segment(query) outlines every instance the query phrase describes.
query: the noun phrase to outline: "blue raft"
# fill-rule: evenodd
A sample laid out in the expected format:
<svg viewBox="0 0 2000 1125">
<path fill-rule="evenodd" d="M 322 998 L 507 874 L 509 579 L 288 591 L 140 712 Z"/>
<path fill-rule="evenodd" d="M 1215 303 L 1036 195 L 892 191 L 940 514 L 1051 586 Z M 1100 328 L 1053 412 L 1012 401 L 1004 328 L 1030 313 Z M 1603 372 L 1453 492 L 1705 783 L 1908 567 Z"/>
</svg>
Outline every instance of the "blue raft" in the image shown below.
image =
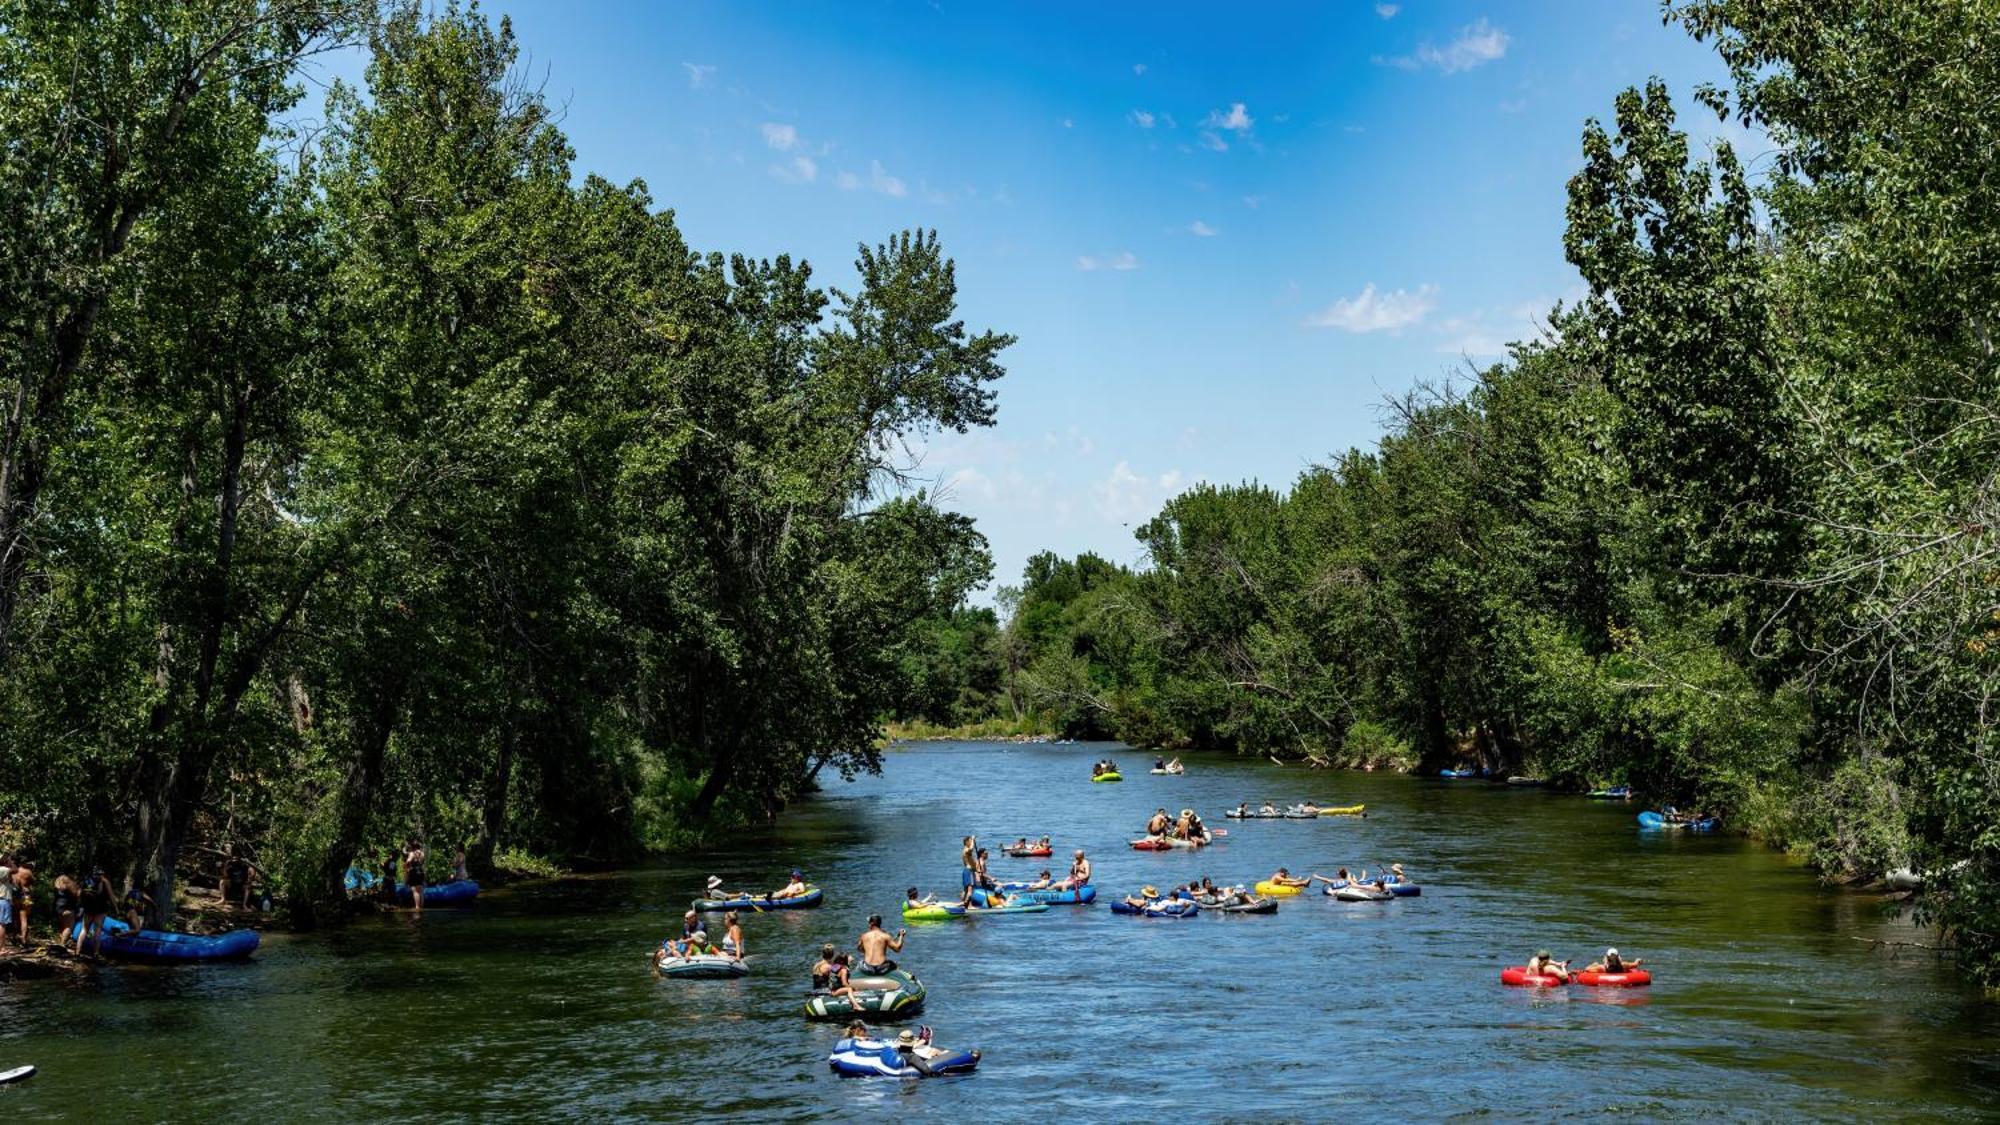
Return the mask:
<svg viewBox="0 0 2000 1125">
<path fill-rule="evenodd" d="M 1698 832 L 1712 832 L 1720 826 L 1720 820 L 1716 817 L 1708 817 L 1693 821 L 1670 821 L 1656 811 L 1649 810 L 1638 814 L 1637 820 L 1642 829 L 1653 830 L 1680 830 Z"/>
<path fill-rule="evenodd" d="M 132 930 L 128 924 L 113 918 L 105 918 L 101 943 L 91 942 L 90 950 L 114 959 L 159 964 L 183 964 L 248 958 L 258 948 L 260 936 L 255 930 L 241 929 L 217 935 L 200 935 L 176 931 Z M 73 937 L 81 938 L 83 925 L 79 921 L 71 931 Z"/>
<path fill-rule="evenodd" d="M 1029 890 L 1026 883 L 1009 883 L 1000 885 L 1002 893 L 1014 896 L 1021 903 L 1037 903 L 1049 905 L 1087 905 L 1095 901 L 1097 887 L 1087 884 L 1080 888 Z M 973 892 L 974 901 L 983 904 L 989 892 L 976 888 Z"/>
<path fill-rule="evenodd" d="M 479 884 L 470 878 L 423 886 L 425 907 L 458 905 L 470 902 L 476 898 L 480 889 Z M 414 898 L 409 887 L 399 882 L 396 888 L 397 901 L 404 906 L 414 905 Z"/>
</svg>

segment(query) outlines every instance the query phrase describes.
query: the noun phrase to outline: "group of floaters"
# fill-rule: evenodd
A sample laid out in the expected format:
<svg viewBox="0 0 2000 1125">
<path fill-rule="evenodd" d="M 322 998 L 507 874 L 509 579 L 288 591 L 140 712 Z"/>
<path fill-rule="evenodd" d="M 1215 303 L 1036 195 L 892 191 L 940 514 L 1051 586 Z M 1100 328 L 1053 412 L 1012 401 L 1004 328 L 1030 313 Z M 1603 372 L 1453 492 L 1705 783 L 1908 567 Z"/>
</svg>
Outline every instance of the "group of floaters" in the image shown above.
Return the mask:
<svg viewBox="0 0 2000 1125">
<path fill-rule="evenodd" d="M 1131 841 L 1130 846 L 1136 850 L 1164 850 L 1175 847 L 1192 848 L 1205 846 L 1215 841 L 1215 836 L 1192 808 L 1184 808 L 1177 818 L 1170 816 L 1162 806 L 1147 822 L 1143 838 Z"/>
<path fill-rule="evenodd" d="M 1720 817 L 1693 811 L 1681 810 L 1669 805 L 1657 811 L 1649 810 L 1638 814 L 1637 821 L 1643 830 L 1683 830 L 1699 832 L 1715 831 L 1721 824 Z M 1446 768 L 1439 771 L 1437 777 L 1448 780 L 1478 779 L 1500 781 L 1515 787 L 1543 787 L 1546 783 L 1544 779 L 1525 776 L 1494 777 L 1485 767 L 1475 768 Z M 1589 798 L 1603 800 L 1633 800 L 1637 794 L 1629 784 L 1595 788 L 1583 794 Z"/>
<path fill-rule="evenodd" d="M 1315 819 L 1325 816 L 1353 816 L 1366 818 L 1366 804 L 1342 806 L 1323 806 L 1310 801 L 1299 802 L 1281 810 L 1268 800 L 1253 810 L 1248 802 L 1240 803 L 1237 808 L 1225 811 L 1225 817 L 1231 819 Z"/>
<path fill-rule="evenodd" d="M 1608 948 L 1601 960 L 1593 962 L 1581 970 L 1570 971 L 1569 960 L 1555 960 L 1547 949 L 1539 950 L 1526 965 L 1504 968 L 1501 973 L 1501 980 L 1504 985 L 1522 987 L 1558 987 L 1571 984 L 1595 987 L 1641 987 L 1651 985 L 1652 973 L 1640 967 L 1642 958 L 1624 959 L 1616 948 Z"/>
<path fill-rule="evenodd" d="M 1092 764 L 1091 782 L 1116 782 L 1124 780 L 1115 762 L 1107 757 Z"/>
</svg>

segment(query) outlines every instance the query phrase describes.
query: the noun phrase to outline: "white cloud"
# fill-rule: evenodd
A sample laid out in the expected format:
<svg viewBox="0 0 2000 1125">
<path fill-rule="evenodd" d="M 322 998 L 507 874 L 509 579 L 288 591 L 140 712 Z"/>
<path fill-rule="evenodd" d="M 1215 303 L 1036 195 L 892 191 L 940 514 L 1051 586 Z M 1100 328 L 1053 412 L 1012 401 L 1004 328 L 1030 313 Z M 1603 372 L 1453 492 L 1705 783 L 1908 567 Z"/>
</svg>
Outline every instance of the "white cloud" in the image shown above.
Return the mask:
<svg viewBox="0 0 2000 1125">
<path fill-rule="evenodd" d="M 1142 129 L 1150 129 L 1154 127 L 1156 120 L 1154 113 L 1134 109 L 1129 116 L 1129 120 Z"/>
<path fill-rule="evenodd" d="M 817 179 L 819 169 L 816 161 L 804 155 L 797 155 L 787 164 L 772 165 L 770 170 L 772 175 L 781 180 L 791 183 L 810 183 Z"/>
<path fill-rule="evenodd" d="M 707 65 L 685 62 L 681 65 L 687 70 L 689 86 L 693 89 L 707 88 L 718 68 L 713 65 Z"/>
<path fill-rule="evenodd" d="M 1205 127 L 1236 132 L 1240 135 L 1247 135 L 1254 125 L 1254 120 L 1248 112 L 1245 103 L 1237 102 L 1232 104 L 1227 111 L 1217 110 L 1211 111 L 1204 123 Z"/>
<path fill-rule="evenodd" d="M 1385 20 L 1392 19 L 1400 10 L 1400 5 L 1395 3 L 1377 3 L 1373 8 L 1380 18 Z"/>
<path fill-rule="evenodd" d="M 1060 119 L 1059 123 L 1062 128 L 1066 129 L 1070 129 L 1074 127 L 1073 118 L 1065 117 Z"/>
<path fill-rule="evenodd" d="M 1504 308 L 1478 308 L 1468 314 L 1446 318 L 1430 329 L 1441 339 L 1436 350 L 1441 353 L 1478 359 L 1505 358 L 1510 343 L 1539 340 L 1547 330 L 1549 315 L 1558 298 L 1539 297 Z M 1588 292 L 1580 285 L 1569 288 L 1560 298 L 1564 304 L 1573 304 L 1582 299 Z"/>
<path fill-rule="evenodd" d="M 1431 67 L 1447 74 L 1468 70 L 1502 58 L 1511 43 L 1511 36 L 1483 17 L 1460 29 L 1456 38 L 1441 48 L 1427 41 L 1419 45 L 1414 55 L 1378 58 L 1377 62 L 1409 70 Z"/>
<path fill-rule="evenodd" d="M 869 174 L 866 179 L 850 171 L 841 171 L 835 174 L 833 182 L 842 190 L 855 191 L 865 186 L 878 193 L 902 199 L 908 195 L 908 186 L 904 180 L 888 173 L 879 160 L 871 160 Z"/>
<path fill-rule="evenodd" d="M 1110 271 L 1128 271 L 1140 269 L 1140 265 L 1136 255 L 1129 251 L 1122 251 L 1113 255 L 1102 257 L 1088 255 L 1080 256 L 1075 260 L 1076 269 L 1085 272 Z"/>
<path fill-rule="evenodd" d="M 1437 288 L 1433 285 L 1423 285 L 1413 292 L 1401 289 L 1388 293 L 1379 293 L 1371 281 L 1357 296 L 1337 300 L 1325 309 L 1308 317 L 1305 323 L 1314 327 L 1336 328 L 1353 333 L 1366 333 L 1384 330 L 1397 331 L 1420 322 L 1435 307 Z"/>
<path fill-rule="evenodd" d="M 1141 63 L 1137 63 L 1132 66 L 1133 73 L 1137 76 L 1143 76 L 1148 70 L 1147 64 Z"/>
<path fill-rule="evenodd" d="M 1119 460 L 1107 475 L 1093 484 L 1091 490 L 1093 501 L 1100 516 L 1107 520 L 1123 523 L 1136 523 L 1154 517 L 1167 501 L 1197 481 L 1189 481 L 1180 469 L 1171 469 L 1155 474 L 1140 473 L 1127 460 Z"/>
<path fill-rule="evenodd" d="M 799 140 L 796 128 L 792 125 L 766 122 L 760 128 L 767 146 L 777 151 L 789 151 L 797 145 Z"/>
<path fill-rule="evenodd" d="M 907 195 L 907 188 L 903 180 L 888 173 L 879 161 L 871 161 L 870 187 L 877 192 L 894 197 L 900 198 Z"/>
<path fill-rule="evenodd" d="M 1218 232 L 1203 221 L 1197 219 L 1189 224 L 1187 228 L 1188 232 L 1199 237 L 1214 237 Z"/>
<path fill-rule="evenodd" d="M 1211 130 L 1203 130 L 1199 135 L 1200 142 L 1205 147 L 1218 152 L 1228 151 L 1228 143 L 1221 138 L 1219 134 Z"/>
<path fill-rule="evenodd" d="M 1266 196 L 1260 194 L 1243 196 L 1242 201 L 1246 207 L 1254 210 L 1260 208 L 1262 204 L 1265 200 Z"/>
</svg>

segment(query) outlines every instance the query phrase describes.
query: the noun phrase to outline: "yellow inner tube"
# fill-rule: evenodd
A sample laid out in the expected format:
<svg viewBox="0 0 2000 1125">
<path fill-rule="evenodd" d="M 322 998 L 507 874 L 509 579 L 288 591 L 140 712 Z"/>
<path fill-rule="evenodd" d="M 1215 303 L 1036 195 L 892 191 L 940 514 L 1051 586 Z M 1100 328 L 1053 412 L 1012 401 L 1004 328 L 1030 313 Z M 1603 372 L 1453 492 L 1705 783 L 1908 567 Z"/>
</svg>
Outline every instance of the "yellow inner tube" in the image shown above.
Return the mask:
<svg viewBox="0 0 2000 1125">
<path fill-rule="evenodd" d="M 1320 807 L 1319 816 L 1356 816 L 1365 815 L 1366 805 L 1358 805 L 1335 807 Z"/>
<path fill-rule="evenodd" d="M 1097 775 L 1091 778 L 1091 782 L 1115 782 L 1122 781 L 1122 775 L 1117 772 L 1109 772 Z"/>
<path fill-rule="evenodd" d="M 1293 896 L 1300 894 L 1304 888 L 1265 881 L 1256 882 L 1254 889 L 1260 894 L 1276 897 Z"/>
</svg>

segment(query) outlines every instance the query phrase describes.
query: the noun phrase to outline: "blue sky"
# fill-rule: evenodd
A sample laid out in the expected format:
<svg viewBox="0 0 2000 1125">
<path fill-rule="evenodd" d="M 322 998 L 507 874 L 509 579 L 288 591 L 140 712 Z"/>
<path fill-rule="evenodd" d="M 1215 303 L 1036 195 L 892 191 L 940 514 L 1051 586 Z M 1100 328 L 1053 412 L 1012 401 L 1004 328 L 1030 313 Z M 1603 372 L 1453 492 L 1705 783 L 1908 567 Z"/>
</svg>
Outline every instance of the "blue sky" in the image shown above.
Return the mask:
<svg viewBox="0 0 2000 1125">
<path fill-rule="evenodd" d="M 975 516 L 994 548 L 997 583 L 1016 583 L 1026 556 L 1044 548 L 1143 563 L 1132 533 L 1165 499 L 1194 481 L 1287 483 L 1308 465 L 1376 438 L 1384 396 L 1478 360 L 1490 360 L 1579 282 L 1560 253 L 1564 194 L 1584 117 L 1608 115 L 1616 91 L 1661 75 L 1698 137 L 1730 133 L 1688 99 L 1696 82 L 1723 77 L 1713 53 L 1662 21 L 1653 0 L 1517 4 L 1358 0 L 1290 6 L 1062 5 L 554 2 L 515 0 L 485 7 L 512 16 L 529 69 L 559 106 L 582 171 L 645 181 L 698 248 L 808 258 L 825 284 L 850 282 L 854 246 L 909 227 L 936 228 L 956 261 L 967 323 L 1015 333 L 995 429 L 929 441 L 922 466 L 952 507 Z"/>
</svg>

